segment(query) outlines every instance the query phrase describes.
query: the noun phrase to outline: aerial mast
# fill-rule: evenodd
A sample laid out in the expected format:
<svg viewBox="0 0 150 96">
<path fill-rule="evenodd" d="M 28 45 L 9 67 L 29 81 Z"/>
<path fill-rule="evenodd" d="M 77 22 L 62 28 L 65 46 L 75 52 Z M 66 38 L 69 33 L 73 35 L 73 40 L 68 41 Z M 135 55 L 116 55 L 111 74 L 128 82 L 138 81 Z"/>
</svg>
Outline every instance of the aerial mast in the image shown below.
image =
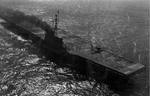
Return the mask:
<svg viewBox="0 0 150 96">
<path fill-rule="evenodd" d="M 57 31 L 58 29 L 58 21 L 59 15 L 59 11 L 58 9 L 56 15 L 55 13 L 54 25 L 54 30 Z"/>
</svg>

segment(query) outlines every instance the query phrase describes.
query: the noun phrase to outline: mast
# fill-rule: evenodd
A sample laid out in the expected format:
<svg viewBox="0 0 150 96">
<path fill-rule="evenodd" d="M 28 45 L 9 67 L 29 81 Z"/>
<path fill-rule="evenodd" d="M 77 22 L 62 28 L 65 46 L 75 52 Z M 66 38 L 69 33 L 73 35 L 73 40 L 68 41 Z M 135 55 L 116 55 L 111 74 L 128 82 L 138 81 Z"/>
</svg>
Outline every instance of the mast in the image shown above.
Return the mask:
<svg viewBox="0 0 150 96">
<path fill-rule="evenodd" d="M 58 23 L 59 13 L 59 9 L 55 15 L 54 24 L 54 30 L 57 31 L 58 29 Z"/>
</svg>

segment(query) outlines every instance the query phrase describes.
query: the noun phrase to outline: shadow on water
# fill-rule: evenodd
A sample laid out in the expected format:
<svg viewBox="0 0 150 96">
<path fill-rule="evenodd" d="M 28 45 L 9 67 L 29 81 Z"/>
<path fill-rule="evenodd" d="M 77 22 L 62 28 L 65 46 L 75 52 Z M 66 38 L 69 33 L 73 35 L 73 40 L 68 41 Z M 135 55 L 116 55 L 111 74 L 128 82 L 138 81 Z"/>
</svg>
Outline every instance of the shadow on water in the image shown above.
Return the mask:
<svg viewBox="0 0 150 96">
<path fill-rule="evenodd" d="M 39 25 L 44 27 L 42 29 L 47 32 L 46 36 L 44 40 L 39 37 L 35 35 L 29 31 L 10 22 L 6 22 L 2 24 L 5 28 L 16 34 L 21 36 L 25 39 L 29 39 L 33 41 L 31 42 L 36 45 L 40 50 L 41 53 L 47 57 L 47 59 L 49 59 L 58 65 L 57 67 L 63 68 L 61 67 L 67 67 L 71 69 L 74 74 L 75 79 L 80 81 L 85 80 L 90 80 L 95 79 L 97 82 L 97 84 L 101 84 L 102 82 L 108 84 L 111 89 L 121 94 L 125 94 L 126 90 L 130 89 L 131 90 L 134 85 L 133 86 L 132 80 L 131 80 L 127 77 L 121 74 L 119 74 L 110 69 L 103 67 L 105 66 L 99 65 L 97 64 L 92 61 L 90 61 L 86 59 L 76 55 L 73 55 L 67 52 L 65 48 L 63 46 L 63 42 L 61 38 L 55 37 L 55 36 L 51 34 L 51 30 L 48 24 L 43 26 L 43 25 Z M 38 21 L 38 25 L 44 23 L 40 23 L 40 21 Z M 32 19 L 34 19 L 33 17 L 32 15 Z M 38 43 L 41 42 L 40 44 Z M 12 19 L 11 17 L 10 19 Z M 46 24 L 45 22 L 44 24 Z M 37 25 L 36 23 L 35 25 Z"/>
</svg>

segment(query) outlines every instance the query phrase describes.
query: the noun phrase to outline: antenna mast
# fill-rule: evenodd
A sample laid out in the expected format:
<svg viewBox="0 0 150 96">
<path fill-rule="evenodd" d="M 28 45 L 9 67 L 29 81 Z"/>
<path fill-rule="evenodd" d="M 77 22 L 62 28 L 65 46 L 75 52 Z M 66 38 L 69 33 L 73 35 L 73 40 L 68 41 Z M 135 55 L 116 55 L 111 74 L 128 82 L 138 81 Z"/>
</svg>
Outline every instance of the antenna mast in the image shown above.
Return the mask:
<svg viewBox="0 0 150 96">
<path fill-rule="evenodd" d="M 58 27 L 58 23 L 59 13 L 59 9 L 55 15 L 54 24 L 55 22 L 54 26 L 54 30 L 57 31 Z"/>
</svg>

